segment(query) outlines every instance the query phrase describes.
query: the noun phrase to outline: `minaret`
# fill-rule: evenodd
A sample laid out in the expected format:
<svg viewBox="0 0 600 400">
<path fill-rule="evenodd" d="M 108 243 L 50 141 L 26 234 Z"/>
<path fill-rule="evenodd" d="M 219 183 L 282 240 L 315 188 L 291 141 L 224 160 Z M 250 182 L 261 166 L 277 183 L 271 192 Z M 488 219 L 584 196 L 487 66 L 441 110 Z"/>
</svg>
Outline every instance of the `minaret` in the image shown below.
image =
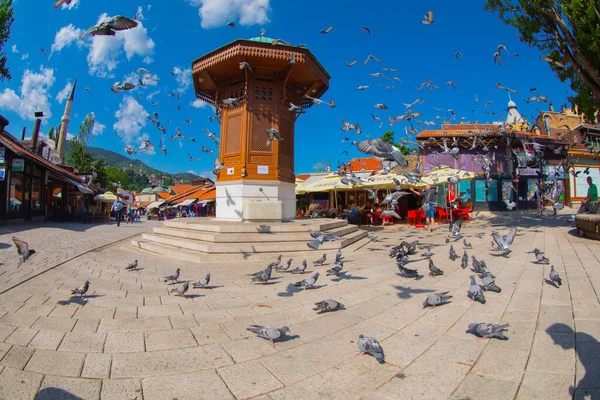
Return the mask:
<svg viewBox="0 0 600 400">
<path fill-rule="evenodd" d="M 76 78 L 71 89 L 71 91 L 66 103 L 64 114 L 61 120 L 61 124 L 59 129 L 58 136 L 57 150 L 59 154 L 59 158 L 58 162 L 63 164 L 64 160 L 65 142 L 68 130 L 68 126 L 71 119 L 70 117 L 71 109 L 74 97 L 75 87 L 76 89 L 77 78 Z"/>
<path fill-rule="evenodd" d="M 510 93 L 509 95 L 509 100 L 507 109 L 508 111 L 507 119 L 506 119 L 505 123 L 509 125 L 517 124 L 521 124 L 525 123 L 525 121 L 517 109 L 516 103 L 510 99 Z"/>
</svg>

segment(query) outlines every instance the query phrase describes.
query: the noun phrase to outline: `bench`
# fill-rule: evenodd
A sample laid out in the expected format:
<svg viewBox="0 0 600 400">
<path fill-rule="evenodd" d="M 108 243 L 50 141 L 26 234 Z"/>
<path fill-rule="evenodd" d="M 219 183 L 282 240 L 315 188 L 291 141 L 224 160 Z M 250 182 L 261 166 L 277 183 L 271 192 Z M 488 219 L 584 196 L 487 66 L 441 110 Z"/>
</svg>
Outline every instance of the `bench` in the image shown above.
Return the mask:
<svg viewBox="0 0 600 400">
<path fill-rule="evenodd" d="M 580 214 L 576 215 L 575 220 L 576 226 L 581 236 L 586 236 L 590 238 L 600 240 L 600 202 L 595 202 L 590 205 L 590 213 Z"/>
</svg>

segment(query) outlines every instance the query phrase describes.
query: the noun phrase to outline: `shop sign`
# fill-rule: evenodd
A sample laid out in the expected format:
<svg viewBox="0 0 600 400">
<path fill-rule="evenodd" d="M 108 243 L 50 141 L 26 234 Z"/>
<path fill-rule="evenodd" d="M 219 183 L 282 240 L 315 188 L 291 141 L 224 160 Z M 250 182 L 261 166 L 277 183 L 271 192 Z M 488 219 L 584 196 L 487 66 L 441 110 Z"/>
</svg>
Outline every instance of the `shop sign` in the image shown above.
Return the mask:
<svg viewBox="0 0 600 400">
<path fill-rule="evenodd" d="M 24 159 L 13 159 L 12 162 L 12 166 L 11 170 L 17 172 L 22 172 L 24 169 Z"/>
<path fill-rule="evenodd" d="M 4 181 L 5 179 L 5 169 L 4 167 L 0 167 L 0 181 Z"/>
<path fill-rule="evenodd" d="M 549 179 L 564 179 L 565 177 L 564 173 L 564 169 L 562 166 L 552 165 L 545 165 L 543 171 L 544 169 L 544 173 L 548 178 Z"/>
<path fill-rule="evenodd" d="M 2 164 L 2 166 L 5 162 L 5 147 L 0 147 L 0 164 Z"/>
<path fill-rule="evenodd" d="M 517 171 L 519 175 L 526 176 L 537 176 L 539 171 L 539 169 L 537 168 L 517 168 Z"/>
<path fill-rule="evenodd" d="M 257 171 L 258 174 L 268 174 L 269 172 L 269 167 L 267 166 L 258 166 Z"/>
</svg>

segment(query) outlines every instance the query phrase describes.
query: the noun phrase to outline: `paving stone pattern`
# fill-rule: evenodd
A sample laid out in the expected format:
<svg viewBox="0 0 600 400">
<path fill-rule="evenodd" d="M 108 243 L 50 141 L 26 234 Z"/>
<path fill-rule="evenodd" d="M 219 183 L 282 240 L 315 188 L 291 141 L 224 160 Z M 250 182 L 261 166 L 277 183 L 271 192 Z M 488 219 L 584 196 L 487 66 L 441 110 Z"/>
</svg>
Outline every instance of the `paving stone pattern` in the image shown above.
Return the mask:
<svg viewBox="0 0 600 400">
<path fill-rule="evenodd" d="M 46 272 L 0 295 L 0 399 L 55 399 L 59 398 L 106 399 L 346 399 L 592 399 L 600 397 L 600 242 L 582 238 L 562 218 L 546 217 L 540 220 L 525 214 L 482 215 L 462 227 L 465 236 L 475 247 L 467 252 L 485 260 L 503 291 L 499 294 L 486 292 L 487 304 L 472 303 L 466 295 L 471 273 L 448 259 L 448 245 L 444 243 L 447 224 L 432 234 L 402 225 L 369 229 L 372 242 L 345 254 L 347 274 L 339 278 L 325 277 L 324 271 L 333 264 L 313 268 L 310 258 L 308 270 L 321 272 L 318 289 L 302 291 L 291 285 L 304 277 L 276 272 L 273 285 L 252 285 L 248 275 L 266 266 L 256 261 L 191 264 L 171 260 L 134 248 L 125 242 L 93 250 L 152 226 L 146 225 L 120 227 L 109 225 L 84 226 L 49 224 L 16 232 L 42 251 L 19 272 L 13 247 L 0 249 L 2 286 L 42 271 Z M 388 250 L 403 239 L 431 244 L 435 262 L 446 274 L 434 278 L 428 275 L 427 262 L 419 257 L 407 265 L 425 275 L 419 280 L 401 278 Z M 161 278 L 179 267 L 183 270 L 180 280 L 198 280 L 211 271 L 213 289 L 191 290 L 187 298 L 175 297 Z M 480 340 L 464 332 L 469 322 L 509 322 L 508 341 Z M 289 325 L 291 338 L 275 347 L 245 330 L 250 324 Z M 520 226 L 510 258 L 495 257 L 490 250 L 491 230 L 506 231 L 513 225 Z M 387 364 L 380 365 L 373 357 L 356 355 L 358 334 L 377 337 L 384 347 Z M 533 247 L 543 249 L 563 279 L 563 285 L 558 289 L 546 283 L 550 266 L 534 264 Z M 422 303 L 429 292 L 448 290 L 454 296 L 451 303 L 434 309 L 423 309 Z M 346 311 L 320 315 L 313 311 L 314 303 L 331 297 L 346 305 Z M 70 290 L 81 285 L 88 278 L 92 284 L 86 299 L 70 296 Z M 137 258 L 141 269 L 129 273 L 123 268 Z M 0 235 L 0 242 L 8 243 L 17 226 Z M 454 243 L 455 250 L 462 256 L 462 243 Z"/>
</svg>

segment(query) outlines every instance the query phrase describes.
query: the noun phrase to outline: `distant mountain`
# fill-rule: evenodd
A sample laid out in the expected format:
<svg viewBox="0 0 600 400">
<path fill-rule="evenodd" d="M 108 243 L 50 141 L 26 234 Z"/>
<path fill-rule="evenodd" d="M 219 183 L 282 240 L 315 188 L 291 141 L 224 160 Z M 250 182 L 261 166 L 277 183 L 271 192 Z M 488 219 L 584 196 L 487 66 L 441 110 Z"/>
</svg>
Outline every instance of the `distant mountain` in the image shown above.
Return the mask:
<svg viewBox="0 0 600 400">
<path fill-rule="evenodd" d="M 133 170 L 137 173 L 141 172 L 144 176 L 153 174 L 159 178 L 164 176 L 170 180 L 185 183 L 189 183 L 193 180 L 201 179 L 201 176 L 186 172 L 172 174 L 158 170 L 147 165 L 142 161 L 129 158 L 123 155 L 107 149 L 92 147 L 88 147 L 87 152 L 95 158 L 100 158 L 104 159 L 106 167 L 113 167 L 121 169 Z M 64 157 L 67 159 L 70 152 L 70 141 L 67 141 L 66 149 L 67 157 Z M 140 190 L 143 188 L 135 188 Z"/>
</svg>

